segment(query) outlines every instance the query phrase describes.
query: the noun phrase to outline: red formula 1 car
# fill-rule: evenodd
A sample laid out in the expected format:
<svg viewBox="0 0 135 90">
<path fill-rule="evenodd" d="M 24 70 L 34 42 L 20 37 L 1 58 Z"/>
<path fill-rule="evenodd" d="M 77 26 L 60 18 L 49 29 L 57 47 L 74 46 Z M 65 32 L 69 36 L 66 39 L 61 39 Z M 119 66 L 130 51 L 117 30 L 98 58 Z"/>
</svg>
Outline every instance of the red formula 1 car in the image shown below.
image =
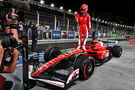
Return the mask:
<svg viewBox="0 0 135 90">
<path fill-rule="evenodd" d="M 57 47 L 49 48 L 45 51 L 45 55 L 44 60 L 45 58 L 45 62 L 40 68 L 39 66 L 39 62 L 36 66 L 36 63 L 31 64 L 30 66 L 29 75 L 29 79 L 32 80 L 39 81 L 47 83 L 63 88 L 65 87 L 72 82 L 77 79 L 86 80 L 90 78 L 94 71 L 95 65 L 100 63 L 101 64 L 111 59 L 112 56 L 116 57 L 120 57 L 122 53 L 122 49 L 121 47 L 117 45 L 111 46 L 105 46 L 103 42 L 95 40 L 91 40 L 90 43 L 90 45 L 86 45 L 86 51 L 82 49 L 77 49 L 76 50 L 77 46 L 74 46 L 74 49 L 71 50 L 64 53 L 61 53 L 61 52 Z M 32 56 L 31 58 L 33 60 L 34 60 Z"/>
</svg>

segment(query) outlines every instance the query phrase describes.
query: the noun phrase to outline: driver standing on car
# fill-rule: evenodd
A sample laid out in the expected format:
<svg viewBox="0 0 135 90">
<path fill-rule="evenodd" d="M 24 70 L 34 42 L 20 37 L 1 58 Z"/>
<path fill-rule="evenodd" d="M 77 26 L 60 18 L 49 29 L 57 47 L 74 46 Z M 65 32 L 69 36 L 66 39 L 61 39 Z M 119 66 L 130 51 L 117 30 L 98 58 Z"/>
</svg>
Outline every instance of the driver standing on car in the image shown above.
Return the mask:
<svg viewBox="0 0 135 90">
<path fill-rule="evenodd" d="M 90 14 L 88 14 L 87 10 L 88 12 L 88 5 L 86 4 L 82 4 L 80 8 L 80 12 L 77 12 L 75 18 L 76 22 L 79 24 L 79 28 L 78 32 L 79 36 L 79 41 L 77 49 L 83 48 L 82 49 L 86 50 L 85 46 L 88 36 L 88 32 L 89 32 L 93 31 L 91 29 Z M 84 37 L 84 39 L 81 38 Z"/>
</svg>

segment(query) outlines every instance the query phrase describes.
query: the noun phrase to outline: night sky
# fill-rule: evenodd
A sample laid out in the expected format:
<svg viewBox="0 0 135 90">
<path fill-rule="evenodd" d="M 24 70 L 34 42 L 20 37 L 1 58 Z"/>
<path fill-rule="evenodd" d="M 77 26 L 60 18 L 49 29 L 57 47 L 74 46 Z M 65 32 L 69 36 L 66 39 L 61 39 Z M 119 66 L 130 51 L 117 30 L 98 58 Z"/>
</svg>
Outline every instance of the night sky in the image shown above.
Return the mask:
<svg viewBox="0 0 135 90">
<path fill-rule="evenodd" d="M 79 9 L 81 5 L 81 4 L 86 3 L 89 5 L 89 14 L 90 12 L 91 16 L 98 17 L 102 19 L 109 20 L 107 21 L 112 21 L 123 24 L 132 25 L 135 20 L 135 6 L 133 1 L 129 0 L 46 0 L 44 1 L 48 4 L 54 3 L 57 7 L 63 6 L 65 10 L 66 9 L 72 9 L 72 11 L 79 11 Z"/>
</svg>

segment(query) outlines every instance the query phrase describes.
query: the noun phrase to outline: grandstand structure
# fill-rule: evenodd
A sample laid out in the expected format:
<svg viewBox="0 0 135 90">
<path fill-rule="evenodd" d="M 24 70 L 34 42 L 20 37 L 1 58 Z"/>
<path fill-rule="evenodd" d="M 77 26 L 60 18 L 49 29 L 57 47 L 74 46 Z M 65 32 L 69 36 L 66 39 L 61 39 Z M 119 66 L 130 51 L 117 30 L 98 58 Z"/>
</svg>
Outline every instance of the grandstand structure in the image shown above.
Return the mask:
<svg viewBox="0 0 135 90">
<path fill-rule="evenodd" d="M 29 5 L 30 3 L 31 9 L 32 10 L 25 12 L 25 17 L 27 21 L 36 21 L 37 23 L 44 24 L 47 26 L 49 26 L 49 31 L 55 30 L 58 27 L 60 27 L 60 30 L 63 31 L 74 31 L 76 32 L 78 28 L 77 24 L 75 22 L 74 17 L 76 12 L 72 12 L 71 10 L 64 10 L 63 7 L 58 8 L 57 6 L 56 8 L 54 4 L 48 5 L 44 3 L 41 3 L 33 0 L 28 0 Z M 122 38 L 131 38 L 135 37 L 134 28 L 135 27 L 131 26 L 119 24 L 115 22 L 111 22 L 109 21 L 103 20 L 97 17 L 91 17 L 92 27 L 92 31 L 97 30 L 98 34 L 100 38 L 109 38 L 113 37 Z"/>
</svg>

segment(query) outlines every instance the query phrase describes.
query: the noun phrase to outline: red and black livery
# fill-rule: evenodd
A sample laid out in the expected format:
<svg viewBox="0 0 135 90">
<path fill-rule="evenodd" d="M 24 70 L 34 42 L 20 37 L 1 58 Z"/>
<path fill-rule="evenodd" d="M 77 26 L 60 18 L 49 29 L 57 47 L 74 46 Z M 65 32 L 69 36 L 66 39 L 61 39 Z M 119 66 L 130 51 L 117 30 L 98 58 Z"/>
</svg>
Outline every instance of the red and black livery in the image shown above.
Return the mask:
<svg viewBox="0 0 135 90">
<path fill-rule="evenodd" d="M 100 64 L 100 65 L 107 61 L 109 61 L 113 56 L 116 57 L 120 57 L 122 53 L 122 48 L 118 45 L 111 46 L 107 46 L 101 41 L 95 40 L 91 40 L 89 45 L 85 45 L 86 50 L 81 49 L 77 49 L 78 46 L 73 46 L 75 47 L 71 50 L 64 53 L 61 53 L 61 52 L 57 47 L 49 48 L 45 51 L 45 58 L 44 56 L 45 61 L 43 65 L 40 67 L 38 65 L 34 64 L 29 65 L 30 68 L 29 73 L 29 79 L 37 81 L 39 81 L 51 84 L 59 87 L 64 88 L 69 84 L 75 80 L 79 79 L 78 78 L 82 80 L 86 80 L 90 78 L 94 71 L 95 66 Z M 33 58 L 32 56 L 31 60 Z M 108 43 L 107 41 L 106 43 Z"/>
</svg>

